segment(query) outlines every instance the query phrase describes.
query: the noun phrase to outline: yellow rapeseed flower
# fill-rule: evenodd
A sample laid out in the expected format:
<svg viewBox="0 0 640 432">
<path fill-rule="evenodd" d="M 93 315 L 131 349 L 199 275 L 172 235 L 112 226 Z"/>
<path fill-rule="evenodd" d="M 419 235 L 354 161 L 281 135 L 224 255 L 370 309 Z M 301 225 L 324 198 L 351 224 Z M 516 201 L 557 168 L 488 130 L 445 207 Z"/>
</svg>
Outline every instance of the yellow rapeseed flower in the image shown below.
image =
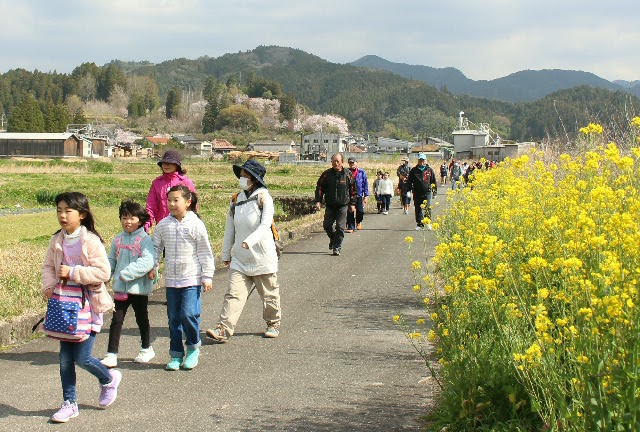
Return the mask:
<svg viewBox="0 0 640 432">
<path fill-rule="evenodd" d="M 422 268 L 422 266 L 421 262 L 416 260 L 412 262 L 412 266 L 413 270 L 418 270 Z"/>
<path fill-rule="evenodd" d="M 393 317 L 393 321 L 396 323 L 400 321 L 401 318 L 400 315 L 394 315 Z"/>
<path fill-rule="evenodd" d="M 579 363 L 584 364 L 586 364 L 590 361 L 588 357 L 584 355 L 579 355 L 576 359 Z"/>
<path fill-rule="evenodd" d="M 405 242 L 409 244 L 413 243 L 414 242 L 414 238 L 411 236 L 406 236 L 404 239 Z"/>
</svg>

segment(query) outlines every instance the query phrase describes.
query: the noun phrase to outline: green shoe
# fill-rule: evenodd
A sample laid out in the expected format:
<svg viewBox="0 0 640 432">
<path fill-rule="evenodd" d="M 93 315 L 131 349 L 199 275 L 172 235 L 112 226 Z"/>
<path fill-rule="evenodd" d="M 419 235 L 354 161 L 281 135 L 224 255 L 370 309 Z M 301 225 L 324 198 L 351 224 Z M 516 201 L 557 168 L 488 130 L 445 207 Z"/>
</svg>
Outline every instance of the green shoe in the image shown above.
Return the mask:
<svg viewBox="0 0 640 432">
<path fill-rule="evenodd" d="M 182 360 L 182 358 L 172 357 L 170 361 L 171 362 L 168 362 L 165 368 L 166 370 L 171 371 L 177 371 L 180 367 Z"/>
<path fill-rule="evenodd" d="M 182 368 L 186 370 L 190 370 L 196 367 L 198 363 L 199 355 L 199 349 L 197 348 L 192 350 L 187 349 L 187 354 L 182 364 Z"/>
</svg>

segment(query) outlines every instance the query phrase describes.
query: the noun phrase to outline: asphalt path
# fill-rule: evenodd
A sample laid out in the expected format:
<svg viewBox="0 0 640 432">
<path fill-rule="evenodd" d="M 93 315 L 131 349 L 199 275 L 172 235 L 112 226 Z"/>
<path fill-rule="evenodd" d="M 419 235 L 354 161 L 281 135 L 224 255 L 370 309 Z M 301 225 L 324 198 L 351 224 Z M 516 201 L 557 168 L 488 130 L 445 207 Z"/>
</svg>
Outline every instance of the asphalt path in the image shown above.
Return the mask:
<svg viewBox="0 0 640 432">
<path fill-rule="evenodd" d="M 63 428 L 68 431 L 195 431 L 419 431 L 423 423 L 422 417 L 432 409 L 435 389 L 430 380 L 422 380 L 428 373 L 424 363 L 392 320 L 393 315 L 401 313 L 414 319 L 424 314 L 412 289 L 411 260 L 421 257 L 411 255 L 404 241 L 405 236 L 425 237 L 427 254 L 433 250 L 434 236 L 430 231 L 416 233 L 413 214 L 403 215 L 395 198 L 389 215 L 366 214 L 363 230 L 346 235 L 341 257 L 331 256 L 326 235 L 318 230 L 309 237 L 287 247 L 280 262 L 279 278 L 283 311 L 281 335 L 276 339 L 264 339 L 260 297 L 255 293 L 249 299 L 234 335 L 227 344 L 213 344 L 204 337 L 199 366 L 191 371 L 166 372 L 163 367 L 168 360 L 168 332 L 163 289 L 153 294 L 150 305 L 153 345 L 157 354 L 150 364 L 142 365 L 131 362 L 139 348 L 139 339 L 132 309 L 128 313 L 121 340 L 119 369 L 124 373 L 117 401 L 105 411 L 96 409 L 99 389 L 96 379 L 84 370 L 77 369 L 80 416 L 61 426 L 48 423 L 48 419 L 62 403 L 58 365 L 58 343 L 48 338 L 41 338 L 0 354 L 0 431 L 47 431 Z M 214 277 L 214 291 L 203 295 L 203 331 L 215 325 L 227 284 L 227 271 L 219 270 Z M 99 358 L 106 352 L 109 317 L 93 351 Z"/>
</svg>

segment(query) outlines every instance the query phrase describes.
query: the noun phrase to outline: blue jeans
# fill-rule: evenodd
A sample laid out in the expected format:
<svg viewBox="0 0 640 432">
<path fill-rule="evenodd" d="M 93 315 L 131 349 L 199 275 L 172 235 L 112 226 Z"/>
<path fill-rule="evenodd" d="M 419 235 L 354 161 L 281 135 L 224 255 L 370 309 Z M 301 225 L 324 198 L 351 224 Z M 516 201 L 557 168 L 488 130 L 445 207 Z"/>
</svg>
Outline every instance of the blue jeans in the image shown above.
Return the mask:
<svg viewBox="0 0 640 432">
<path fill-rule="evenodd" d="M 170 336 L 170 349 L 169 353 L 172 358 L 184 358 L 183 331 L 186 338 L 186 345 L 187 349 L 195 349 L 201 345 L 200 335 L 201 295 L 201 285 L 181 288 L 166 288 L 167 308 L 168 320 Z"/>
<path fill-rule="evenodd" d="M 101 385 L 109 384 L 112 380 L 111 375 L 107 367 L 103 365 L 100 361 L 92 356 L 92 351 L 95 340 L 96 333 L 92 332 L 88 339 L 80 343 L 72 342 L 60 341 L 60 352 L 59 356 L 60 364 L 60 372 L 63 394 L 63 399 L 72 402 L 76 402 L 77 400 L 75 364 L 94 375 L 99 381 Z"/>
</svg>

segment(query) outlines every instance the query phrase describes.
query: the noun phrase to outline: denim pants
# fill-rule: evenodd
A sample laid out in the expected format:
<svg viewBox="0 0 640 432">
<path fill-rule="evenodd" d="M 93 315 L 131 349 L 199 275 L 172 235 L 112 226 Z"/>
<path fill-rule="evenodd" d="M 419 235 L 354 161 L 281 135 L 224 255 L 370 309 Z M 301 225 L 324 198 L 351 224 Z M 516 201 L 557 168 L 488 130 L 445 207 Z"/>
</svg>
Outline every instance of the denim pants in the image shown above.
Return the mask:
<svg viewBox="0 0 640 432">
<path fill-rule="evenodd" d="M 181 288 L 166 288 L 167 308 L 168 320 L 170 336 L 170 349 L 169 353 L 172 358 L 184 358 L 183 332 L 186 338 L 186 346 L 189 350 L 197 348 L 201 345 L 200 335 L 201 295 L 201 285 Z"/>
<path fill-rule="evenodd" d="M 102 385 L 108 384 L 113 380 L 107 367 L 103 365 L 100 361 L 92 356 L 92 351 L 95 340 L 96 333 L 92 332 L 88 339 L 80 343 L 72 342 L 60 341 L 60 352 L 59 356 L 60 366 L 60 372 L 63 394 L 63 400 L 73 402 L 77 402 L 76 377 L 75 364 L 94 375 Z"/>
<path fill-rule="evenodd" d="M 331 245 L 335 248 L 341 248 L 344 237 L 344 232 L 347 215 L 347 205 L 343 206 L 326 206 L 323 224 L 323 227 L 329 238 Z"/>
<path fill-rule="evenodd" d="M 432 197 L 432 193 L 427 193 L 427 195 L 423 197 L 417 196 L 416 195 L 414 203 L 415 213 L 415 218 L 417 226 L 422 227 L 425 225 L 422 221 L 425 217 L 425 216 L 431 218 L 431 205 L 430 207 Z M 426 208 L 422 209 L 421 205 L 424 201 Z"/>
<path fill-rule="evenodd" d="M 348 210 L 347 215 L 347 229 L 355 230 L 357 224 L 359 224 L 363 221 L 365 208 L 364 210 L 363 196 L 359 196 L 356 198 L 355 213 Z"/>
</svg>

